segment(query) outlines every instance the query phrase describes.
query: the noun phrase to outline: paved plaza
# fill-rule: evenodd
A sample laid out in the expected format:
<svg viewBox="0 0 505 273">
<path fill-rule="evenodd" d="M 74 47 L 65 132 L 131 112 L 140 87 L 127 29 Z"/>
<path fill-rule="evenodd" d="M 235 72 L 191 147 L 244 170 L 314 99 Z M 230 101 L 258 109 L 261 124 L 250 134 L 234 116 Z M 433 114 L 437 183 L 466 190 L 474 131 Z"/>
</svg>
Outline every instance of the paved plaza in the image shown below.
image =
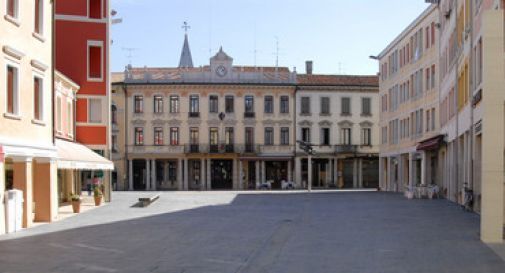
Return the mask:
<svg viewBox="0 0 505 273">
<path fill-rule="evenodd" d="M 147 208 L 131 207 L 139 197 L 150 193 L 114 193 L 113 203 L 49 225 L 44 225 L 13 235 L 0 236 L 0 272 L 204 272 L 208 273 L 257 272 L 290 273 L 305 272 L 314 273 L 345 272 L 455 272 L 462 273 L 505 272 L 505 262 L 490 248 L 479 241 L 479 216 L 464 212 L 459 207 L 444 200 L 408 200 L 397 194 L 369 192 L 348 193 L 285 193 L 179 192 L 162 193 L 160 199 Z"/>
</svg>

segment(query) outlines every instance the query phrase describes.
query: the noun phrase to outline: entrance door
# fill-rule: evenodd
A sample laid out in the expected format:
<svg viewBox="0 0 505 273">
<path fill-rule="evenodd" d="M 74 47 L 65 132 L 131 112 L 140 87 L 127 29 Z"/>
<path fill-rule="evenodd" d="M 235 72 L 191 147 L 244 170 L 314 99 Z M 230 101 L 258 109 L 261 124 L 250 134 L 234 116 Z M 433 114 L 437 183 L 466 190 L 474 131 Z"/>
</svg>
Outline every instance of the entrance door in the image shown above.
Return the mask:
<svg viewBox="0 0 505 273">
<path fill-rule="evenodd" d="M 233 189 L 233 174 L 232 176 L 233 160 L 211 160 L 211 183 L 212 189 Z"/>
<path fill-rule="evenodd" d="M 287 181 L 287 162 L 285 161 L 266 161 L 265 163 L 266 175 L 266 179 L 267 181 L 271 180 L 272 182 L 272 189 L 281 189 L 281 181 L 283 180 Z"/>
<path fill-rule="evenodd" d="M 353 186 L 354 175 L 353 177 L 354 169 L 354 160 L 344 160 L 343 165 L 344 168 L 343 171 L 344 188 L 353 188 L 354 184 Z"/>
</svg>

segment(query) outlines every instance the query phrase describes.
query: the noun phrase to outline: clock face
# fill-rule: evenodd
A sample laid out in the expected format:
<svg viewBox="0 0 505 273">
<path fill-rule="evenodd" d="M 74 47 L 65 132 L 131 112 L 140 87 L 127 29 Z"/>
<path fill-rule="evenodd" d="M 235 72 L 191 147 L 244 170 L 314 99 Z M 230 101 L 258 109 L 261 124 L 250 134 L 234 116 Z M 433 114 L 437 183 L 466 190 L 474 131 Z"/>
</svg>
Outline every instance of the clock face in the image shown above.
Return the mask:
<svg viewBox="0 0 505 273">
<path fill-rule="evenodd" d="M 220 65 L 221 66 L 218 66 L 216 70 L 216 74 L 221 77 L 222 77 L 226 76 L 227 72 L 227 70 L 224 66 Z"/>
</svg>

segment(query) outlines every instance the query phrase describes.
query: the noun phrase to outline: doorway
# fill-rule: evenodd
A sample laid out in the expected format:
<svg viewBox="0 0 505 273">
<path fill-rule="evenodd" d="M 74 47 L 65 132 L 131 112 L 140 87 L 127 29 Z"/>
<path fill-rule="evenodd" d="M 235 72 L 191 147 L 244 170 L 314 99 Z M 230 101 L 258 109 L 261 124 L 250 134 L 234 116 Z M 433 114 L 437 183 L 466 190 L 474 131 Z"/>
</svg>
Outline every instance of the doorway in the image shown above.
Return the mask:
<svg viewBox="0 0 505 273">
<path fill-rule="evenodd" d="M 232 171 L 233 167 L 233 160 L 211 160 L 211 183 L 212 189 L 233 189 L 233 175 Z"/>
</svg>

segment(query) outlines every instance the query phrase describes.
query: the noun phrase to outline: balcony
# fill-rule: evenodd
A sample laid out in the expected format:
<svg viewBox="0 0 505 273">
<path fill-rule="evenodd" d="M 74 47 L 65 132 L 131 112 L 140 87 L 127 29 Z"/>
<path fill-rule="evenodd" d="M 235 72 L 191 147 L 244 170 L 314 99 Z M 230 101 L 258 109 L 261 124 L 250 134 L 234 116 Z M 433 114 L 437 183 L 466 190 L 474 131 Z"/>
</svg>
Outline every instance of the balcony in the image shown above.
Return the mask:
<svg viewBox="0 0 505 273">
<path fill-rule="evenodd" d="M 199 144 L 189 144 L 185 146 L 185 153 L 200 153 L 204 151 L 203 146 Z"/>
<path fill-rule="evenodd" d="M 358 146 L 356 145 L 345 144 L 343 145 L 335 145 L 335 153 L 340 154 L 346 154 L 353 153 L 357 153 L 358 149 Z"/>
<path fill-rule="evenodd" d="M 289 155 L 293 154 L 295 150 L 295 146 L 293 145 L 263 145 L 259 147 L 259 150 L 261 154 L 284 155 Z"/>
<path fill-rule="evenodd" d="M 255 118 L 255 112 L 244 112 L 244 118 Z"/>
<path fill-rule="evenodd" d="M 213 154 L 222 153 L 235 153 L 235 145 L 231 144 L 220 144 L 218 145 L 209 145 L 209 153 L 215 153 Z"/>
<path fill-rule="evenodd" d="M 211 144 L 209 147 L 209 153 L 220 153 L 219 145 L 215 144 L 217 145 Z"/>
<path fill-rule="evenodd" d="M 184 146 L 180 145 L 131 145 L 133 146 L 128 146 L 128 153 L 137 154 L 142 154 L 146 153 L 153 154 L 180 154 L 184 153 Z"/>
<path fill-rule="evenodd" d="M 188 114 L 189 118 L 198 118 L 200 117 L 200 113 L 198 112 L 189 112 Z"/>
</svg>

